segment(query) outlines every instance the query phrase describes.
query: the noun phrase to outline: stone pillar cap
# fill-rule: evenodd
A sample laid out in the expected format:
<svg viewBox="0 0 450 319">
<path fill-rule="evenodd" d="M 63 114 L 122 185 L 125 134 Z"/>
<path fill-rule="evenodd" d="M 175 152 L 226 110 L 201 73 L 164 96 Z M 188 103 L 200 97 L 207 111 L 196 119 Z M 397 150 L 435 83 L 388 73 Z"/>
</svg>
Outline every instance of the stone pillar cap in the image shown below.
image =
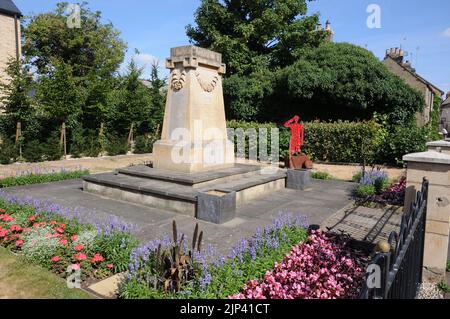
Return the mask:
<svg viewBox="0 0 450 319">
<path fill-rule="evenodd" d="M 206 49 L 191 45 L 184 46 L 176 47 L 171 49 L 171 56 L 166 61 L 166 67 L 169 69 L 174 69 L 176 63 L 183 63 L 183 67 L 188 68 L 196 68 L 200 65 L 217 69 L 219 73 L 224 74 L 226 69 L 225 64 L 222 63 L 222 54 Z"/>
<path fill-rule="evenodd" d="M 443 153 L 435 151 L 429 151 L 425 152 L 408 154 L 404 156 L 403 157 L 403 161 L 408 162 L 421 162 L 425 163 L 444 164 L 450 165 L 450 155 L 448 154 Z"/>
<path fill-rule="evenodd" d="M 446 141 L 443 140 L 439 141 L 435 141 L 427 143 L 427 146 L 430 147 L 450 147 L 450 141 Z"/>
</svg>

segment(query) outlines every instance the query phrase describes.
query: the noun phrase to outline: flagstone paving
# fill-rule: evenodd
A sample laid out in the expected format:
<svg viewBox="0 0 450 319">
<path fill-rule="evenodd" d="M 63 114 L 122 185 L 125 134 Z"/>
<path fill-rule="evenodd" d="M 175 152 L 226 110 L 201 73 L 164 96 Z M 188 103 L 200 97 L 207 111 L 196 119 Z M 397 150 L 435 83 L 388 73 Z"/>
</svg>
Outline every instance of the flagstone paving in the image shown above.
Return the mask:
<svg viewBox="0 0 450 319">
<path fill-rule="evenodd" d="M 287 189 L 275 192 L 268 196 L 256 200 L 250 205 L 241 207 L 237 213 L 237 218 L 227 223 L 220 225 L 199 221 L 192 217 L 148 207 L 110 199 L 83 192 L 81 179 L 59 182 L 10 188 L 4 189 L 8 193 L 23 197 L 29 196 L 33 198 L 58 204 L 67 207 L 79 207 L 103 217 L 116 216 L 137 226 L 134 232 L 137 237 L 143 242 L 161 237 L 170 233 L 172 220 L 176 220 L 179 230 L 189 236 L 193 231 L 196 221 L 205 235 L 205 244 L 212 244 L 221 252 L 228 253 L 230 247 L 242 238 L 253 235 L 256 228 L 271 224 L 272 220 L 280 213 L 291 213 L 295 215 L 301 214 L 307 217 L 310 224 L 320 225 L 324 220 L 352 202 L 350 195 L 353 187 L 352 183 L 337 181 L 314 181 L 310 191 L 300 191 Z"/>
</svg>

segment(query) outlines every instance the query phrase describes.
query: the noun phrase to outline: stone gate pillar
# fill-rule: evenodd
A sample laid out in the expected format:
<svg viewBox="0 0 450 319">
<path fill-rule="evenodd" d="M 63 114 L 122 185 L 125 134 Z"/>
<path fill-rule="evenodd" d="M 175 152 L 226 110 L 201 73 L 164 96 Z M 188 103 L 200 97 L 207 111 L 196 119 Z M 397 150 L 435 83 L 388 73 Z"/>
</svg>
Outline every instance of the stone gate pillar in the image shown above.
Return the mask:
<svg viewBox="0 0 450 319">
<path fill-rule="evenodd" d="M 225 73 L 225 66 L 222 62 L 221 54 L 205 49 L 193 46 L 184 46 L 171 49 L 171 56 L 166 62 L 166 67 L 171 70 L 161 141 L 155 142 L 153 150 L 154 159 L 153 164 L 154 168 L 188 173 L 192 173 L 229 167 L 234 165 L 234 144 L 228 140 L 227 135 L 221 75 Z"/>
<path fill-rule="evenodd" d="M 416 191 L 420 190 L 422 182 L 424 177 L 429 180 L 429 185 L 426 226 L 423 267 L 423 278 L 424 282 L 437 282 L 445 278 L 446 266 L 448 254 L 450 215 L 450 154 L 443 152 L 441 148 L 435 148 L 435 144 L 429 144 L 430 151 L 405 155 L 403 159 L 407 164 L 407 194 L 405 202 L 405 208 L 409 206 L 414 197 Z"/>
</svg>

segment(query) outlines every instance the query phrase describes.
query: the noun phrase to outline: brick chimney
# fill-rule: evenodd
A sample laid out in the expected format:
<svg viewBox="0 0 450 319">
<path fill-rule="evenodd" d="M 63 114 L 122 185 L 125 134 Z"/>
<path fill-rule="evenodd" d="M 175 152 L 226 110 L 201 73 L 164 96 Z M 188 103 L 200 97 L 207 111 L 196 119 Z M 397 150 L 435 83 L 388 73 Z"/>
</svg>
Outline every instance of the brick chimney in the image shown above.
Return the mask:
<svg viewBox="0 0 450 319">
<path fill-rule="evenodd" d="M 391 48 L 386 50 L 386 59 L 388 56 L 400 64 L 403 64 L 403 61 L 405 54 L 404 50 L 397 47 L 395 48 Z"/>
</svg>

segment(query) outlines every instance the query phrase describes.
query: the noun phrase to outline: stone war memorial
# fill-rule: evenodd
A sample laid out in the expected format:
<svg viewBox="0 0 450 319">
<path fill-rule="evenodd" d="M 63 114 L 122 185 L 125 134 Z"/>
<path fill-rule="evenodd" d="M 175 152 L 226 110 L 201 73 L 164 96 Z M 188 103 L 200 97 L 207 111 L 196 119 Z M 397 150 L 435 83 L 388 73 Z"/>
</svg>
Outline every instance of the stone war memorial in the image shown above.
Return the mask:
<svg viewBox="0 0 450 319">
<path fill-rule="evenodd" d="M 108 173 L 86 176 L 82 185 L 85 191 L 113 198 L 179 213 L 216 223 L 224 223 L 234 218 L 238 207 L 251 202 L 258 198 L 284 188 L 303 189 L 308 185 L 309 179 L 304 171 L 284 170 L 274 170 L 269 173 L 263 171 L 262 166 L 239 163 L 235 160 L 234 144 L 228 139 L 227 134 L 221 75 L 225 73 L 226 68 L 222 61 L 221 54 L 194 46 L 184 46 L 171 49 L 171 55 L 165 66 L 171 70 L 161 140 L 154 143 L 153 167 L 142 165 L 120 169 L 114 173 Z"/>
</svg>

